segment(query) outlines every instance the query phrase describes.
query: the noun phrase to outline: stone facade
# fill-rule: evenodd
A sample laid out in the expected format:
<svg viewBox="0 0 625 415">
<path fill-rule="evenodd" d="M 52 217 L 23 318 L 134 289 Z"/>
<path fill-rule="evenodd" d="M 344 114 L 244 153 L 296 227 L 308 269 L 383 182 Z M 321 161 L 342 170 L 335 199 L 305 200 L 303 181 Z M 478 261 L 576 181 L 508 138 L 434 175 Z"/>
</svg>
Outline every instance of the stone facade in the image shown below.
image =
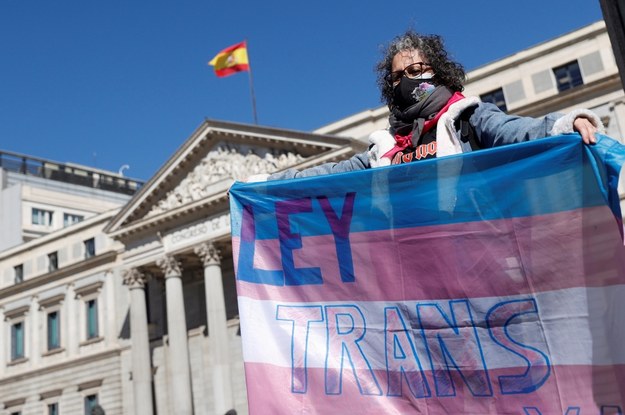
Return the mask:
<svg viewBox="0 0 625 415">
<path fill-rule="evenodd" d="M 97 402 L 107 409 L 108 413 L 123 413 L 121 394 L 123 378 L 120 356 L 125 346 L 118 339 L 118 329 L 123 326 L 122 304 L 126 302 L 127 291 L 121 286 L 116 263 L 117 251 L 122 247 L 104 235 L 103 228 L 115 212 L 108 212 L 2 252 L 0 258 L 5 277 L 3 287 L 0 291 L 0 320 L 3 326 L 0 341 L 0 402 L 6 414 L 45 414 L 48 406 L 54 404 L 65 413 L 83 413 L 85 402 L 89 397 L 97 396 Z M 25 267 L 23 281 L 16 283 L 11 279 L 15 264 L 26 264 L 29 260 L 36 265 Z M 51 252 L 67 252 L 58 256 L 57 268 L 50 271 L 47 255 Z M 93 256 L 84 251 L 84 240 L 96 243 Z M 21 329 L 21 342 L 15 335 L 16 323 Z"/>
</svg>

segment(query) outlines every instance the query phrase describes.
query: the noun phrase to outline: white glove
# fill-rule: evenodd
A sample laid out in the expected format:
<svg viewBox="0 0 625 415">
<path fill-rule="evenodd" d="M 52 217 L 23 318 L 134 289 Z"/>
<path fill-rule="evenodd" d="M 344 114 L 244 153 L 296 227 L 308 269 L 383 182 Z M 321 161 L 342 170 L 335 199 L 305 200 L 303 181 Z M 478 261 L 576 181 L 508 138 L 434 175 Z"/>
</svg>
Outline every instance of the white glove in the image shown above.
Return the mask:
<svg viewBox="0 0 625 415">
<path fill-rule="evenodd" d="M 388 166 L 392 163 L 390 157 L 383 157 L 383 155 L 390 151 L 395 145 L 395 140 L 388 130 L 377 130 L 370 134 L 369 139 L 370 144 L 372 144 L 368 152 L 369 160 L 371 167 L 377 167 Z"/>
</svg>

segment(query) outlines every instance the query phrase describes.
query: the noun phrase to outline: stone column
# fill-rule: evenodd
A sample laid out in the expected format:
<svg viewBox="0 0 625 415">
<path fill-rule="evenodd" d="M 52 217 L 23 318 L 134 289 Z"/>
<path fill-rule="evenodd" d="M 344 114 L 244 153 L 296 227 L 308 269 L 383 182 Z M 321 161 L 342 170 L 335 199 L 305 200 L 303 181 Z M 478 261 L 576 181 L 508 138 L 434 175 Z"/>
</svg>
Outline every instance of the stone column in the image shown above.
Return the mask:
<svg viewBox="0 0 625 415">
<path fill-rule="evenodd" d="M 170 402 L 172 413 L 183 415 L 189 415 L 193 414 L 191 379 L 187 329 L 180 264 L 171 256 L 165 256 L 157 261 L 157 265 L 162 269 L 165 276 L 166 302 L 169 345 L 168 352 L 168 358 L 170 370 L 169 389 L 171 399 Z"/>
<path fill-rule="evenodd" d="M 148 278 L 138 270 L 133 268 L 122 272 L 123 284 L 129 286 L 131 303 L 130 316 L 132 371 L 132 378 L 134 393 L 134 415 L 153 415 L 152 384 L 152 370 L 151 365 L 146 302 L 144 289 Z"/>
<path fill-rule="evenodd" d="M 234 407 L 230 370 L 229 339 L 227 329 L 227 320 L 220 261 L 220 254 L 213 243 L 204 243 L 194 249 L 195 253 L 203 260 L 209 341 L 211 346 L 211 367 L 215 407 L 215 414 L 223 414 Z"/>
</svg>

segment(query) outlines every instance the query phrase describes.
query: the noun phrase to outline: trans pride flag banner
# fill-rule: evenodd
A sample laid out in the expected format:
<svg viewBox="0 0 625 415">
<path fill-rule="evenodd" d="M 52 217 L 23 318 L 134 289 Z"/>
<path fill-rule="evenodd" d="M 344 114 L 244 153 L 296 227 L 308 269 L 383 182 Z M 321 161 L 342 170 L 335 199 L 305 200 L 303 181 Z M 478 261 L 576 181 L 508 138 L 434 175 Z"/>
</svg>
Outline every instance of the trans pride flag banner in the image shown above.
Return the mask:
<svg viewBox="0 0 625 415">
<path fill-rule="evenodd" d="M 234 185 L 230 190 L 233 246 L 248 398 L 251 414 L 484 414 L 561 415 L 622 414 L 625 410 L 625 259 L 616 185 L 625 156 L 624 147 L 603 135 L 596 146 L 584 146 L 576 134 L 398 166 L 303 179 Z"/>
</svg>

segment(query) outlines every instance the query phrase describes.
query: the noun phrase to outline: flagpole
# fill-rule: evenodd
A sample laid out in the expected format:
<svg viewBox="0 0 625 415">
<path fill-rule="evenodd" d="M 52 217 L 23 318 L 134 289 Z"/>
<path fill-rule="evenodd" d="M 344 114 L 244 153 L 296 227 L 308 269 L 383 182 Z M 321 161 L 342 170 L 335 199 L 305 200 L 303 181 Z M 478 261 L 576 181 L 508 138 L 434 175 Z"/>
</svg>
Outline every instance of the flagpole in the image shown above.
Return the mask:
<svg viewBox="0 0 625 415">
<path fill-rule="evenodd" d="M 251 65 L 249 62 L 249 52 L 248 53 L 248 66 L 249 70 L 248 71 L 250 90 L 252 107 L 253 113 L 254 122 L 257 126 L 258 124 L 258 120 L 257 116 L 256 103 L 255 95 L 253 85 L 253 81 Z M 245 40 L 246 48 L 249 51 L 249 48 L 247 48 L 247 40 Z"/>
</svg>

